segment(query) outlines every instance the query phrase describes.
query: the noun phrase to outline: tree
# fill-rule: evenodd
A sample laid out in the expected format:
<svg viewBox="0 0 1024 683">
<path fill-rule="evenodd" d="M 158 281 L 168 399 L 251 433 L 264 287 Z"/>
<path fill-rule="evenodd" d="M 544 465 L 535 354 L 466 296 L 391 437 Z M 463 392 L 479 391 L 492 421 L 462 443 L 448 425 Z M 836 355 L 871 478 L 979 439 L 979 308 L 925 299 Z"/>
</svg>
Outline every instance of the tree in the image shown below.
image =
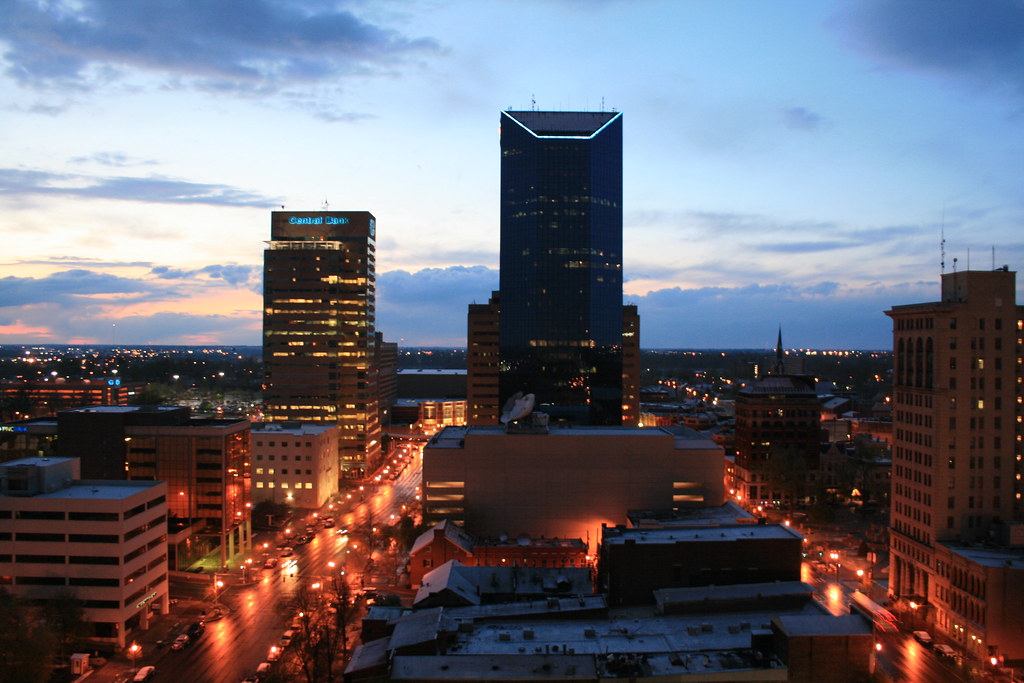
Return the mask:
<svg viewBox="0 0 1024 683">
<path fill-rule="evenodd" d="M 265 499 L 254 504 L 251 513 L 254 525 L 260 528 L 268 528 L 273 526 L 272 522 L 275 518 L 280 522 L 290 517 L 292 513 L 290 506 L 282 502 L 275 502 L 269 499 Z"/>
<path fill-rule="evenodd" d="M 77 650 L 77 646 L 80 641 L 88 632 L 88 625 L 85 619 L 83 603 L 73 593 L 65 591 L 48 600 L 41 609 L 40 615 L 48 630 L 52 635 L 57 648 L 57 654 L 62 660 Z"/>
<path fill-rule="evenodd" d="M 32 624 L 27 607 L 7 592 L 4 588 L 0 586 L 0 683 L 42 683 L 48 679 L 51 671 L 51 661 L 56 650 L 54 639 L 45 629 L 36 624 Z"/>
<path fill-rule="evenodd" d="M 130 405 L 143 406 L 147 406 L 162 405 L 166 403 L 170 394 L 167 387 L 151 383 L 147 383 L 144 389 L 129 400 Z"/>
<path fill-rule="evenodd" d="M 309 683 L 331 683 L 342 678 L 342 664 L 348 652 L 347 630 L 358 618 L 358 610 L 354 602 L 344 573 L 322 578 L 312 585 L 300 587 L 291 606 L 301 626 L 301 633 L 296 636 L 293 654 L 294 665 Z"/>
</svg>

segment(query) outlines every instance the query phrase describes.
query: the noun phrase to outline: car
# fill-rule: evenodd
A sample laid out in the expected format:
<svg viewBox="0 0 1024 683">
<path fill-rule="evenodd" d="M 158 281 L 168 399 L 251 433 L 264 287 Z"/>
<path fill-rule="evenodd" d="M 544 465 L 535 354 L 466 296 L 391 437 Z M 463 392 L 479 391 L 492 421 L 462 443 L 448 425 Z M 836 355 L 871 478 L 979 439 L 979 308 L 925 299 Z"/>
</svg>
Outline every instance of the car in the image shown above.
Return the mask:
<svg viewBox="0 0 1024 683">
<path fill-rule="evenodd" d="M 294 548 L 285 546 L 281 551 L 280 557 L 285 558 L 292 556 L 294 553 Z"/>
<path fill-rule="evenodd" d="M 272 569 L 276 567 L 278 563 L 278 558 L 267 558 L 262 566 L 267 569 Z"/>
<path fill-rule="evenodd" d="M 944 644 L 934 644 L 934 650 L 940 655 L 946 657 L 953 658 L 956 656 L 956 652 L 953 648 L 948 645 Z"/>
<path fill-rule="evenodd" d="M 267 658 L 267 662 L 276 662 L 279 658 L 281 653 L 281 649 L 277 646 L 271 646 L 268 652 Z"/>
<path fill-rule="evenodd" d="M 333 527 L 335 524 L 335 520 L 332 518 L 327 517 L 329 518 L 324 518 L 323 522 L 323 526 L 326 527 Z"/>
<path fill-rule="evenodd" d="M 174 650 L 179 650 L 183 649 L 188 645 L 190 640 L 188 634 L 182 633 L 177 636 L 170 647 Z"/>
<path fill-rule="evenodd" d="M 191 624 L 188 628 L 186 632 L 190 639 L 190 640 L 194 640 L 198 638 L 205 630 L 205 624 L 201 621 L 196 621 Z"/>
<path fill-rule="evenodd" d="M 258 678 L 259 678 L 268 673 L 271 668 L 271 664 L 268 662 L 263 662 L 258 665 L 256 670 L 256 674 Z"/>
<path fill-rule="evenodd" d="M 154 666 L 144 666 L 139 668 L 132 680 L 135 683 L 144 683 L 150 680 L 155 673 L 156 670 Z"/>
<path fill-rule="evenodd" d="M 933 644 L 933 640 L 929 633 L 925 631 L 913 631 L 912 635 L 917 642 L 926 647 L 931 647 Z"/>
<path fill-rule="evenodd" d="M 293 631 L 289 629 L 289 630 L 284 631 L 279 640 L 280 647 L 284 648 L 290 645 L 294 635 Z"/>
</svg>

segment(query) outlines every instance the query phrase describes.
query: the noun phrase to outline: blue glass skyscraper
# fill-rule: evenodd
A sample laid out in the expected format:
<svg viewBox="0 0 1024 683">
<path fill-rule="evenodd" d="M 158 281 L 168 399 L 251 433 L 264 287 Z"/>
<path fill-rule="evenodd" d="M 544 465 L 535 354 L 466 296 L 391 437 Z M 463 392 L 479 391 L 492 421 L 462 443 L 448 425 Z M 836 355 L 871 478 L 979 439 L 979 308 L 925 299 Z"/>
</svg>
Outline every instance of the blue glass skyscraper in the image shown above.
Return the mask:
<svg viewBox="0 0 1024 683">
<path fill-rule="evenodd" d="M 517 391 L 535 393 L 539 409 L 555 419 L 581 424 L 622 424 L 623 409 L 622 202 L 622 114 L 615 112 L 569 112 L 505 111 L 501 113 L 501 205 L 499 406 Z"/>
</svg>

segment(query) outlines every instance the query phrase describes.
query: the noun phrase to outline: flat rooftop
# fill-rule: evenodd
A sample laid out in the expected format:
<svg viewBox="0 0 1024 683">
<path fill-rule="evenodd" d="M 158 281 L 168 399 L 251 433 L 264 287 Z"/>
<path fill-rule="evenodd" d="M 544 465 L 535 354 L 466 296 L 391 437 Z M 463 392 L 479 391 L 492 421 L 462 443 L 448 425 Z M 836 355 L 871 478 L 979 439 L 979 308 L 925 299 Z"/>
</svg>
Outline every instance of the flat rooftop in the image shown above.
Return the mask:
<svg viewBox="0 0 1024 683">
<path fill-rule="evenodd" d="M 562 652 L 568 647 L 569 654 L 646 653 L 695 652 L 714 650 L 739 650 L 750 647 L 752 631 L 770 631 L 772 618 L 778 616 L 819 618 L 823 632 L 830 629 L 829 621 L 836 618 L 826 612 L 814 600 L 808 600 L 789 609 L 777 607 L 707 614 L 656 614 L 653 605 L 612 610 L 607 618 L 576 618 L 569 620 L 538 619 L 473 623 L 472 628 L 460 628 L 447 651 L 452 654 L 478 655 Z"/>
<path fill-rule="evenodd" d="M 622 545 L 627 543 L 644 544 L 665 544 L 687 542 L 722 542 L 749 539 L 780 539 L 801 540 L 803 536 L 791 528 L 784 525 L 733 524 L 707 527 L 632 528 L 605 527 L 602 542 L 606 545 Z"/>
<path fill-rule="evenodd" d="M 709 437 L 685 426 L 663 427 L 592 426 L 550 426 L 540 435 L 555 438 L 567 438 L 598 435 L 610 438 L 659 438 L 674 437 L 676 448 L 717 448 Z M 464 448 L 463 440 L 468 436 L 479 437 L 519 437 L 521 433 L 509 433 L 503 425 L 487 425 L 483 426 L 448 426 L 436 434 L 429 443 L 430 448 Z M 536 435 L 537 431 L 529 434 Z"/>
<path fill-rule="evenodd" d="M 962 544 L 946 542 L 939 542 L 954 553 L 978 565 L 992 567 L 1005 567 L 1024 571 L 1024 548 L 1010 548 Z"/>
<path fill-rule="evenodd" d="M 711 506 L 691 508 L 644 510 L 628 510 L 627 518 L 632 526 L 638 528 L 651 527 L 728 525 L 735 524 L 741 520 L 751 523 L 756 522 L 756 518 L 733 501 L 729 501 L 719 506 Z"/>
<path fill-rule="evenodd" d="M 28 456 L 14 460 L 0 463 L 0 467 L 34 466 L 37 467 L 49 467 L 66 463 L 79 458 L 70 457 Z"/>
<path fill-rule="evenodd" d="M 450 375 L 452 376 L 467 375 L 467 369 L 439 369 L 417 368 L 415 369 L 401 369 L 397 370 L 397 375 Z"/>
<path fill-rule="evenodd" d="M 303 435 L 319 435 L 335 427 L 331 425 L 320 423 L 292 421 L 284 421 L 275 423 L 257 422 L 251 423 L 251 431 L 255 434 L 268 435 L 279 434 L 285 434 L 294 436 Z"/>
<path fill-rule="evenodd" d="M 68 409 L 66 412 L 77 413 L 97 413 L 120 414 L 139 412 L 144 412 L 148 413 L 157 412 L 162 412 L 181 411 L 183 407 L 162 405 L 158 406 L 132 406 L 110 405 L 95 405 Z"/>
<path fill-rule="evenodd" d="M 80 480 L 67 487 L 48 493 L 42 493 L 33 497 L 50 499 L 115 500 L 128 498 L 150 488 L 164 484 L 162 481 L 140 480 L 117 481 L 105 480 Z"/>
</svg>

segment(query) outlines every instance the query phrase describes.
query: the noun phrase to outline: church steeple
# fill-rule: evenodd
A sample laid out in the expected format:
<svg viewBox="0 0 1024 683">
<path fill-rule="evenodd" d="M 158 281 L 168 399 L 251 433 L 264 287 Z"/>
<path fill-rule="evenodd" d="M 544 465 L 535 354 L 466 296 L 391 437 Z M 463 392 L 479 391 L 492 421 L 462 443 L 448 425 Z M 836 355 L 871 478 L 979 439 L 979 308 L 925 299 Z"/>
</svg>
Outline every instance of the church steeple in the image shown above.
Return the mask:
<svg viewBox="0 0 1024 683">
<path fill-rule="evenodd" d="M 770 374 L 780 375 L 785 374 L 784 369 L 784 355 L 782 343 L 781 324 L 778 329 L 775 364 Z"/>
</svg>

